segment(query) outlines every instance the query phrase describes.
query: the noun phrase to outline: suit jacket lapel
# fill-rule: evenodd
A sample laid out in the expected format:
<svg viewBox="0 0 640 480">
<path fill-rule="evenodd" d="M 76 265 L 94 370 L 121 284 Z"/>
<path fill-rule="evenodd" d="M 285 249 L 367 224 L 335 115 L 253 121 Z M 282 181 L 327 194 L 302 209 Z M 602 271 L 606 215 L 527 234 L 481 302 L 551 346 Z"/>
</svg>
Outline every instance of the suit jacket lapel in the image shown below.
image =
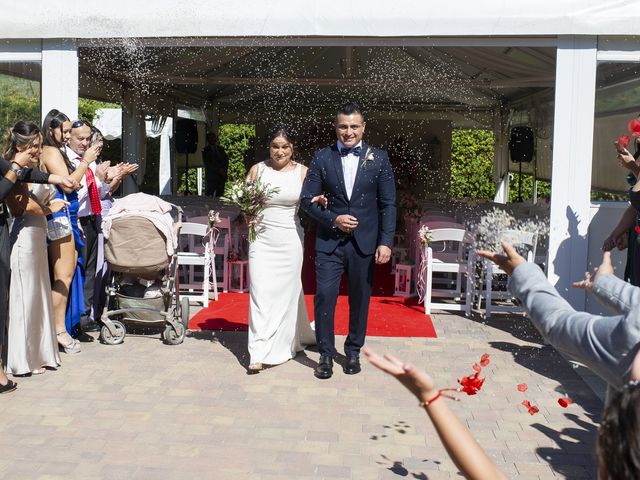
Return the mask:
<svg viewBox="0 0 640 480">
<path fill-rule="evenodd" d="M 356 176 L 354 182 L 353 192 L 355 192 L 357 184 L 362 175 L 364 159 L 367 152 L 368 147 L 366 143 L 363 141 L 358 164 L 358 168 L 356 174 Z"/>
<path fill-rule="evenodd" d="M 332 163 L 336 173 L 336 175 L 339 181 L 340 187 L 345 198 L 347 198 L 347 194 L 345 185 L 344 174 L 342 167 L 342 163 L 340 155 L 335 144 L 331 148 L 332 159 Z"/>
</svg>

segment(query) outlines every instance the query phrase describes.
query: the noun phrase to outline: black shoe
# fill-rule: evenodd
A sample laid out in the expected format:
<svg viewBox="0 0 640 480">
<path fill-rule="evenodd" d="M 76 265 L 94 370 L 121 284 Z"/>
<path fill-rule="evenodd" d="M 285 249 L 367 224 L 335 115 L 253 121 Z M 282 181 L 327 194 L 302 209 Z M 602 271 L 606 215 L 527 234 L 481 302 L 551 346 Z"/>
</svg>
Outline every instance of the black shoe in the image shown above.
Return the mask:
<svg viewBox="0 0 640 480">
<path fill-rule="evenodd" d="M 94 320 L 92 320 L 89 316 L 83 315 L 80 322 L 80 330 L 85 333 L 90 332 L 99 332 L 101 328 L 100 324 Z"/>
<path fill-rule="evenodd" d="M 345 363 L 343 365 L 343 370 L 345 374 L 351 375 L 356 374 L 361 372 L 361 368 L 358 355 L 347 355 Z"/>
<path fill-rule="evenodd" d="M 333 373 L 333 360 L 331 356 L 325 355 L 321 355 L 317 366 L 315 367 L 314 372 L 315 377 L 321 379 L 327 379 L 331 377 Z"/>
<path fill-rule="evenodd" d="M 8 393 L 14 391 L 17 387 L 17 383 L 13 382 L 12 380 L 8 380 L 6 384 L 4 385 L 0 385 L 0 394 L 3 394 Z"/>
</svg>

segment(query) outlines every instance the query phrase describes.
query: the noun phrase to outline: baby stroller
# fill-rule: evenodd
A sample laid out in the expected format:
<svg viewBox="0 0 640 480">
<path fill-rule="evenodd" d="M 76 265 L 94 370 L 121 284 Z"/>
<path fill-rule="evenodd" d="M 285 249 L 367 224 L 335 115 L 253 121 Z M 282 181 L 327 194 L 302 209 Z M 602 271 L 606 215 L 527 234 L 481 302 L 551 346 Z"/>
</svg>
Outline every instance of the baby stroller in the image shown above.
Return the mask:
<svg viewBox="0 0 640 480">
<path fill-rule="evenodd" d="M 104 246 L 105 258 L 111 270 L 111 280 L 107 290 L 107 305 L 100 318 L 101 328 L 100 339 L 103 343 L 114 345 L 122 343 L 128 328 L 147 331 L 152 330 L 162 330 L 162 339 L 166 344 L 177 345 L 183 342 L 189 321 L 189 299 L 184 297 L 180 300 L 178 283 L 177 252 L 172 255 L 167 254 L 167 236 L 146 216 L 132 212 L 110 220 L 109 234 Z M 182 217 L 182 209 L 172 205 L 171 216 L 173 223 L 173 234 L 177 236 Z"/>
</svg>

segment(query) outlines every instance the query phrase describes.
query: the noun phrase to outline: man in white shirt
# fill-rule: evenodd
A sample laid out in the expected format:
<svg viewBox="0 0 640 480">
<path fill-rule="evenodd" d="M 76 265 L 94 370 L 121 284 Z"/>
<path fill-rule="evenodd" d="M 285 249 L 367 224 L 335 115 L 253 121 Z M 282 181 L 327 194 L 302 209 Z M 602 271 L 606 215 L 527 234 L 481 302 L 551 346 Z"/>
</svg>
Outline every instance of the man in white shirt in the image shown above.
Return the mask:
<svg viewBox="0 0 640 480">
<path fill-rule="evenodd" d="M 369 305 L 375 264 L 384 264 L 390 260 L 396 222 L 395 185 L 393 171 L 386 152 L 362 141 L 366 126 L 361 107 L 354 101 L 342 106 L 337 113 L 335 123 L 337 142 L 314 153 L 301 193 L 301 206 L 318 224 L 316 236 L 316 293 L 314 297 L 315 329 L 320 358 L 314 372 L 316 378 L 327 379 L 333 375 L 333 358 L 336 354 L 334 327 L 334 315 L 341 277 L 346 272 L 349 298 L 349 333 L 344 345 L 346 359 L 342 366 L 345 374 L 352 375 L 360 372 L 359 353 L 365 341 Z M 325 209 L 312 201 L 314 197 L 322 194 L 328 196 L 328 204 Z"/>
<path fill-rule="evenodd" d="M 92 307 L 98 248 L 98 237 L 101 227 L 101 215 L 102 211 L 100 199 L 108 195 L 110 190 L 110 185 L 104 181 L 104 177 L 96 166 L 95 162 L 92 162 L 87 169 L 85 175 L 81 180 L 78 195 L 79 208 L 78 215 L 80 226 L 85 236 L 84 260 L 85 264 L 85 283 L 84 287 L 85 307 L 85 316 L 90 317 Z M 86 150 L 90 147 L 91 135 L 91 127 L 83 121 L 77 121 L 72 124 L 71 136 L 65 149 L 68 157 L 76 168 L 80 163 Z M 90 330 L 86 326 L 86 318 L 84 331 Z"/>
</svg>

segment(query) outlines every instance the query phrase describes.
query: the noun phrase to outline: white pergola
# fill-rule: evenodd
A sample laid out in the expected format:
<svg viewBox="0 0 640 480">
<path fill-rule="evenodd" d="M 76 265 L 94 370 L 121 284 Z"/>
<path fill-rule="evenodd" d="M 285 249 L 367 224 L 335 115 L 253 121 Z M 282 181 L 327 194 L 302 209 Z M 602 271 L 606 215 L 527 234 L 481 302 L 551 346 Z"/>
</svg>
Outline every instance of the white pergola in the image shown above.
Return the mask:
<svg viewBox="0 0 640 480">
<path fill-rule="evenodd" d="M 500 180 L 509 171 L 507 108 L 525 108 L 551 101 L 553 134 L 549 167 L 552 181 L 549 277 L 577 309 L 585 306 L 584 291 L 569 289 L 570 282 L 582 276 L 588 264 L 588 241 L 594 141 L 594 114 L 597 66 L 603 63 L 640 63 L 640 38 L 637 34 L 640 1 L 580 0 L 524 2 L 417 1 L 373 2 L 364 0 L 300 2 L 289 0 L 248 0 L 241 2 L 196 0 L 184 1 L 127 2 L 118 0 L 110 2 L 67 2 L 62 9 L 57 3 L 39 1 L 5 6 L 1 20 L 0 66 L 30 61 L 40 65 L 42 113 L 55 107 L 72 116 L 77 112 L 79 95 L 113 100 L 114 91 L 123 107 L 123 159 L 134 161 L 144 157 L 144 112 L 173 117 L 178 105 L 207 105 L 207 115 L 212 125 L 241 111 L 250 88 L 267 83 L 272 87 L 332 89 L 336 93 L 352 90 L 379 100 L 377 88 L 384 88 L 389 98 L 380 100 L 387 117 L 447 119 L 460 126 L 475 115 L 496 132 L 495 179 Z M 291 49 L 307 49 L 303 66 L 314 66 L 314 76 L 277 75 L 277 68 L 261 79 L 248 73 L 255 52 L 284 52 L 284 58 L 291 57 Z M 129 39 L 135 39 L 136 48 L 156 50 L 155 65 L 148 65 L 144 55 L 133 58 L 131 67 L 145 70 L 145 81 L 153 86 L 141 100 L 135 79 L 123 77 L 118 58 L 102 62 L 100 52 L 112 47 L 126 52 Z M 371 49 L 409 56 L 425 82 L 411 82 L 406 69 L 395 79 L 377 77 L 367 53 Z M 445 58 L 452 67 L 452 76 L 439 81 L 459 84 L 474 92 L 474 102 L 464 101 L 453 93 L 441 99 L 414 93 L 431 85 L 427 72 Z M 400 95 L 408 82 L 415 92 L 402 104 L 392 90 L 397 87 Z M 167 49 L 174 59 L 176 52 L 189 52 L 179 63 L 162 62 Z M 339 69 L 325 68 L 337 51 Z M 253 105 L 265 100 L 256 89 L 251 92 Z"/>
</svg>

